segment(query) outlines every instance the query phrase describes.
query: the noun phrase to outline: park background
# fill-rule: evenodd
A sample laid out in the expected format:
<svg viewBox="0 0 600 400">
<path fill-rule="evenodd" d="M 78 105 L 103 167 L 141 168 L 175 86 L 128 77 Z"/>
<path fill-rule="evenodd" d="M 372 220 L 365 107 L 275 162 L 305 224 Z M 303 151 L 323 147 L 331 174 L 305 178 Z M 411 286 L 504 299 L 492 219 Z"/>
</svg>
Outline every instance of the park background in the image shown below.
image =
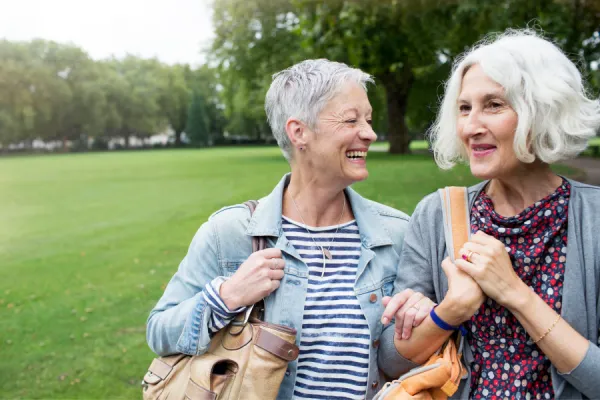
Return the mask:
<svg viewBox="0 0 600 400">
<path fill-rule="evenodd" d="M 219 207 L 265 196 L 289 168 L 270 135 L 262 106 L 272 74 L 303 59 L 323 57 L 352 64 L 374 75 L 377 84 L 368 91 L 374 110 L 374 127 L 381 141 L 373 145 L 368 157 L 369 179 L 354 186 L 364 196 L 410 213 L 421 198 L 441 186 L 475 183 L 464 165 L 443 173 L 433 163 L 424 134 L 432 121 L 452 63 L 461 52 L 486 35 L 509 28 L 533 27 L 557 43 L 577 64 L 596 97 L 600 89 L 600 0 L 500 0 L 495 2 L 468 0 L 382 0 L 378 1 L 228 0 L 205 2 L 200 10 L 184 0 L 137 2 L 133 15 L 120 14 L 119 2 L 24 1 L 28 8 L 12 15 L 8 2 L 0 2 L 0 283 L 0 398 L 140 398 L 140 381 L 153 356 L 145 342 L 145 319 L 180 262 L 197 228 Z M 132 52 L 106 56 L 90 53 L 76 41 L 85 15 L 97 13 L 98 36 L 109 35 L 117 24 L 147 23 L 154 32 L 132 34 L 151 48 L 164 36 L 167 48 L 193 42 L 195 59 L 185 62 Z M 72 40 L 62 41 L 47 37 L 24 39 L 2 33 L 2 21 L 60 23 L 74 35 Z M 555 165 L 557 172 L 584 180 L 586 171 L 570 165 Z M 164 13 L 162 24 L 148 22 L 150 11 Z M 585 156 L 597 156 L 600 141 L 595 140 Z M 177 25 L 188 26 L 190 34 L 175 36 Z"/>
</svg>

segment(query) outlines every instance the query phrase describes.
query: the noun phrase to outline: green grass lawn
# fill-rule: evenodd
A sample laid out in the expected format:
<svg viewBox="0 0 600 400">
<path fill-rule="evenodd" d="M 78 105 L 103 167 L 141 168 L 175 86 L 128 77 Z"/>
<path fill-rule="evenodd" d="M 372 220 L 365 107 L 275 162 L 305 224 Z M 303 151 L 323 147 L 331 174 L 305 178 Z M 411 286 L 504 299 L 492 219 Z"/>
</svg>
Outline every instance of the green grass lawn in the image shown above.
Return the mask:
<svg viewBox="0 0 600 400">
<path fill-rule="evenodd" d="M 223 206 L 261 197 L 269 192 L 288 168 L 277 148 L 247 148 L 106 153 L 6 158 L 0 160 L 0 280 L 0 388 L 3 398 L 70 398 L 87 399 L 140 398 L 140 381 L 153 356 L 145 343 L 145 320 L 181 260 L 194 233 L 211 213 Z M 370 179 L 354 186 L 364 196 L 411 213 L 419 199 L 443 185 L 467 185 L 475 182 L 464 166 L 449 172 L 440 172 L 428 156 L 390 156 L 383 152 L 372 152 L 369 157 Z"/>
</svg>

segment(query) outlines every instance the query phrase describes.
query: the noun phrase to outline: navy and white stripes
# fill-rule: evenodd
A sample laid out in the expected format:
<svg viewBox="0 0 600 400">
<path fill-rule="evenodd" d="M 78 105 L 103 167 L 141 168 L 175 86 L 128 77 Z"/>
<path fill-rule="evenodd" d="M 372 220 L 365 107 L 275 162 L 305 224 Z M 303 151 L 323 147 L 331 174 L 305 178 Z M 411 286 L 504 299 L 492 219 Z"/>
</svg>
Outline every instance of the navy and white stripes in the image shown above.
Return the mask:
<svg viewBox="0 0 600 400">
<path fill-rule="evenodd" d="M 361 249 L 361 243 L 358 227 L 355 221 L 340 225 L 336 233 L 337 226 L 321 228 L 311 228 L 283 217 L 283 228 L 285 235 L 308 266 L 309 276 L 302 325 L 300 348 L 294 397 L 304 399 L 363 399 L 366 393 L 368 373 L 370 333 L 365 317 L 354 291 L 354 286 Z M 320 246 L 328 248 L 333 256 L 332 260 L 326 260 L 325 274 L 322 278 L 323 255 L 312 239 Z"/>
<path fill-rule="evenodd" d="M 237 314 L 246 309 L 246 307 L 241 307 L 235 310 L 230 310 L 224 303 L 219 294 L 221 284 L 224 282 L 225 278 L 221 277 L 217 277 L 210 282 L 206 284 L 202 293 L 206 302 L 211 308 L 213 312 L 212 312 L 208 327 L 210 332 L 213 334 L 226 326 L 234 319 Z"/>
</svg>

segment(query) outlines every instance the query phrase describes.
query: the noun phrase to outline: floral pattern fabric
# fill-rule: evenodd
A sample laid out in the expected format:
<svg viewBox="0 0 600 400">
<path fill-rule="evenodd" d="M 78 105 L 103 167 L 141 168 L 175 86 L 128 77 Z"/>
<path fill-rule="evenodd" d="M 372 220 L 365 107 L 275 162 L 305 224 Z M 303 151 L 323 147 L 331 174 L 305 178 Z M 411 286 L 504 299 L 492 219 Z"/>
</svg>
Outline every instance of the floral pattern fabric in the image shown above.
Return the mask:
<svg viewBox="0 0 600 400">
<path fill-rule="evenodd" d="M 562 185 L 553 193 L 512 217 L 504 217 L 496 213 L 491 198 L 482 190 L 471 210 L 471 227 L 472 233 L 481 230 L 504 243 L 517 275 L 551 307 L 560 314 L 567 247 L 567 220 L 570 191 L 570 184 L 564 179 Z M 471 377 L 471 399 L 549 399 L 554 397 L 550 369 L 550 362 L 519 322 L 508 310 L 491 299 L 487 299 L 467 324 L 469 332 L 468 341 L 474 356 Z"/>
</svg>

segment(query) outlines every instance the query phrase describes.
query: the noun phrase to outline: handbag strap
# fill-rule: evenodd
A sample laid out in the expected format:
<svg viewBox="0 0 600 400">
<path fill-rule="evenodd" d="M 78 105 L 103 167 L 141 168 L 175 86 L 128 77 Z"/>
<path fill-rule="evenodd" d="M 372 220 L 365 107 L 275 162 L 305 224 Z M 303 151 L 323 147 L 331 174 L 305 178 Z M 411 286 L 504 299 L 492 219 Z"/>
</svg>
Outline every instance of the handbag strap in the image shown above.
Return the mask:
<svg viewBox="0 0 600 400">
<path fill-rule="evenodd" d="M 468 192 L 466 187 L 456 187 L 452 186 L 443 188 L 438 190 L 442 203 L 442 208 L 444 223 L 444 231 L 446 246 L 452 262 L 460 258 L 460 250 L 463 246 L 470 238 L 470 215 L 468 203 Z M 464 337 L 460 332 L 457 336 L 458 353 L 462 354 L 464 346 Z"/>
<path fill-rule="evenodd" d="M 252 252 L 254 252 L 266 249 L 266 241 L 264 236 L 253 236 L 252 239 Z M 244 203 L 248 208 L 250 212 L 250 216 L 252 216 L 258 205 L 258 201 L 254 200 L 249 200 Z"/>
<path fill-rule="evenodd" d="M 247 307 L 245 311 L 241 312 L 231 323 L 232 326 L 237 327 L 237 329 L 233 329 L 230 333 L 234 335 L 241 333 L 245 325 L 247 324 L 251 317 L 262 319 L 264 315 L 265 308 L 265 304 L 264 300 L 260 300 L 252 305 Z M 264 236 L 252 236 L 252 252 L 263 250 L 267 248 L 266 239 Z M 251 218 L 258 205 L 258 201 L 254 200 L 249 200 L 243 203 L 249 209 Z"/>
<path fill-rule="evenodd" d="M 470 223 L 468 205 L 468 195 L 466 187 L 447 187 L 437 190 L 441 198 L 444 223 L 444 231 L 447 249 L 453 263 L 460 256 L 459 251 L 470 238 Z"/>
</svg>

